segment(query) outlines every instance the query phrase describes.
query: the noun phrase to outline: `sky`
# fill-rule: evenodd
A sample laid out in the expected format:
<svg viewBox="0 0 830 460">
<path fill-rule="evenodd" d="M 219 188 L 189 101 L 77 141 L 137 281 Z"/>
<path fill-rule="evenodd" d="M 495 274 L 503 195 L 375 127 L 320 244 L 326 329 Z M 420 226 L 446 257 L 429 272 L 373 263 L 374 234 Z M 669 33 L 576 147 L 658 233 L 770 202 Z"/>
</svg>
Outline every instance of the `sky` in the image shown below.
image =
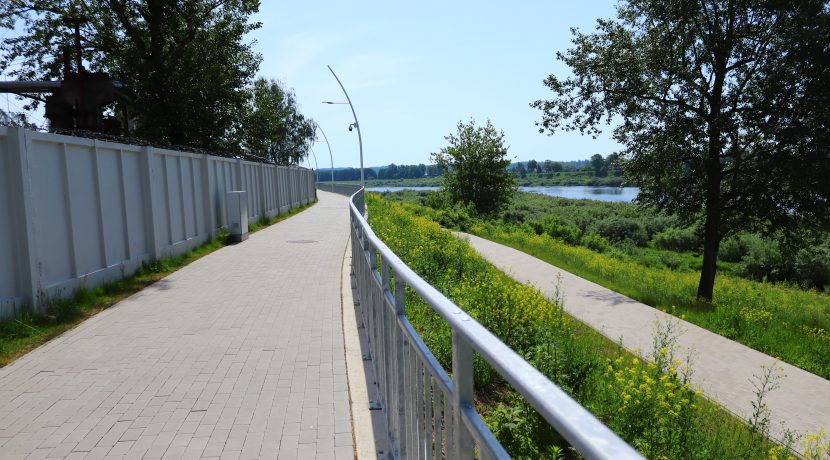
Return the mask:
<svg viewBox="0 0 830 460">
<path fill-rule="evenodd" d="M 263 26 L 250 35 L 263 59 L 259 76 L 277 79 L 295 91 L 301 112 L 316 121 L 328 137 L 335 167 L 358 167 L 360 163 L 357 133 L 347 131 L 353 120 L 349 105 L 325 105 L 322 101 L 345 102 L 346 98 L 326 65 L 330 65 L 344 85 L 354 105 L 363 138 L 364 166 L 430 163 L 430 155 L 448 144 L 444 137 L 456 130 L 457 122 L 473 119 L 481 125 L 489 118 L 497 129 L 503 130 L 511 161 L 543 160 L 562 161 L 586 159 L 597 152 L 605 156 L 621 148 L 610 136 L 610 127 L 597 139 L 575 133 L 540 134 L 535 123 L 541 120 L 541 112 L 529 106 L 532 101 L 553 96 L 542 82 L 551 73 L 561 77 L 568 75 L 568 68 L 554 57 L 571 46 L 571 26 L 587 32 L 594 29 L 598 17 L 614 17 L 614 0 L 586 0 L 581 2 L 525 1 L 514 2 L 446 1 L 397 2 L 341 1 L 279 2 L 264 0 L 259 13 L 253 18 Z M 321 135 L 313 148 L 321 169 L 332 163 Z"/>
<path fill-rule="evenodd" d="M 322 101 L 346 102 L 342 90 L 326 66 L 331 65 L 350 95 L 361 127 L 365 166 L 430 163 L 430 154 L 448 145 L 445 136 L 455 131 L 458 121 L 484 123 L 489 119 L 504 135 L 511 161 L 540 160 L 565 161 L 586 159 L 597 152 L 605 156 L 621 148 L 611 139 L 609 127 L 596 139 L 575 133 L 540 134 L 535 123 L 541 120 L 541 112 L 528 105 L 533 101 L 554 95 L 542 82 L 548 75 L 568 76 L 569 69 L 554 56 L 571 46 L 571 26 L 587 32 L 594 29 L 598 17 L 614 17 L 615 0 L 585 0 L 579 3 L 532 0 L 514 2 L 446 1 L 399 2 L 323 0 L 292 2 L 262 1 L 260 12 L 251 19 L 263 25 L 247 37 L 262 56 L 259 76 L 279 80 L 294 90 L 302 113 L 316 121 L 327 136 L 333 153 L 330 158 L 323 136 L 318 136 L 308 166 L 331 167 L 357 167 L 361 164 L 356 131 L 347 131 L 353 120 L 349 105 L 324 105 Z M 25 102 L 0 95 L 2 109 L 17 113 Z M 30 113 L 31 121 L 45 125 L 42 113 Z M 0 37 L 13 32 L 0 29 Z"/>
</svg>

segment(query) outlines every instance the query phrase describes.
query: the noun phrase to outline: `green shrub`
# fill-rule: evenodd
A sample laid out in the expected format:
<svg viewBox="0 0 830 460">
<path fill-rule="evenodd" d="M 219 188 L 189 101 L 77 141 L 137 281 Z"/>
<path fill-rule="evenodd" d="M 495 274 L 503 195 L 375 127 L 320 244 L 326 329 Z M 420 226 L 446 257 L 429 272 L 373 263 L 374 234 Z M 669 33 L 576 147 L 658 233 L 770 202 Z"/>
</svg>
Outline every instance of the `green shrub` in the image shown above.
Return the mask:
<svg viewBox="0 0 830 460">
<path fill-rule="evenodd" d="M 768 280 L 773 281 L 782 279 L 786 271 L 782 257 L 777 242 L 763 239 L 757 237 L 743 239 L 747 243 L 747 252 L 740 261 L 736 269 L 740 276 L 756 280 Z"/>
<path fill-rule="evenodd" d="M 815 288 L 819 290 L 828 290 L 830 287 L 830 237 L 820 244 L 809 248 L 801 248 L 795 255 L 793 265 L 793 278 L 806 287 Z"/>
<path fill-rule="evenodd" d="M 683 228 L 671 227 L 653 236 L 653 242 L 656 247 L 667 250 L 680 252 L 691 251 L 695 251 L 699 250 L 702 244 L 702 240 L 699 235 L 696 227 L 689 227 Z"/>
<path fill-rule="evenodd" d="M 606 251 L 609 246 L 607 240 L 601 236 L 595 233 L 588 233 L 583 236 L 581 240 L 581 244 L 587 248 L 593 251 L 602 253 Z"/>
<path fill-rule="evenodd" d="M 675 216 L 656 213 L 653 214 L 649 213 L 644 213 L 643 220 L 644 227 L 650 239 L 660 232 L 664 232 L 670 228 L 679 228 L 679 219 Z"/>
<path fill-rule="evenodd" d="M 450 208 L 450 203 L 449 198 L 446 193 L 443 193 L 439 191 L 434 192 L 430 192 L 426 194 L 425 201 L 426 206 L 436 210 L 444 210 Z"/>
<path fill-rule="evenodd" d="M 472 223 L 476 214 L 474 206 L 470 203 L 457 203 L 450 208 L 438 213 L 437 220 L 442 226 L 449 228 L 457 229 L 461 231 L 467 231 Z"/>
<path fill-rule="evenodd" d="M 756 244 L 756 240 L 760 239 L 757 235 L 745 233 L 741 233 L 729 237 L 723 240 L 720 245 L 718 256 L 720 260 L 731 262 L 740 262 L 743 257 L 746 256 L 749 251 L 749 245 Z"/>
<path fill-rule="evenodd" d="M 554 238 L 559 239 L 574 245 L 579 244 L 582 233 L 578 227 L 566 224 L 556 217 L 552 215 L 546 215 L 544 218 L 542 223 L 544 232 L 545 233 Z"/>
<path fill-rule="evenodd" d="M 608 240 L 613 243 L 622 242 L 628 240 L 639 246 L 645 246 L 648 240 L 647 234 L 642 224 L 635 220 L 618 216 L 611 216 L 594 222 L 591 229 Z"/>
</svg>

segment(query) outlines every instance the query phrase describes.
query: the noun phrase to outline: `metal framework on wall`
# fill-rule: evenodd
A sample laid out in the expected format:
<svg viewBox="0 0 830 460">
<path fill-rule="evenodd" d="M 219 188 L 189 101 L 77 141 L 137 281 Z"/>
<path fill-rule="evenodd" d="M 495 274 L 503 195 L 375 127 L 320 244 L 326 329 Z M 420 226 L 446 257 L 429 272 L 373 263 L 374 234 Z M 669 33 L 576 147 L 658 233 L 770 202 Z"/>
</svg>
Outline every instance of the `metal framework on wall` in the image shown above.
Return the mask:
<svg viewBox="0 0 830 460">
<path fill-rule="evenodd" d="M 466 458 L 505 459 L 510 457 L 486 425 L 474 406 L 473 357 L 476 352 L 534 407 L 560 435 L 587 459 L 640 459 L 639 454 L 557 386 L 403 263 L 373 232 L 364 217 L 364 192 L 362 187 L 350 197 L 352 268 L 376 376 L 381 407 L 386 417 L 394 458 Z M 405 305 L 405 289 L 410 289 L 446 321 L 452 330 L 452 378 L 443 368 L 408 321 Z"/>
</svg>

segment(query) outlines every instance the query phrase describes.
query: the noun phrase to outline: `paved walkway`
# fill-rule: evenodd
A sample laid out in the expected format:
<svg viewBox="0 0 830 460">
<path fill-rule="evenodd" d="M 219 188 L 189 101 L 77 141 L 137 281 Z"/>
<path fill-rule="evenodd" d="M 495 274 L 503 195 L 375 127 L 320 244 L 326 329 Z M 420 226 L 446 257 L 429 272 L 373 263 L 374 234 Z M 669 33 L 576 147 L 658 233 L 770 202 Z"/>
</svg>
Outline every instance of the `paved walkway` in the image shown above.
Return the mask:
<svg viewBox="0 0 830 460">
<path fill-rule="evenodd" d="M 341 314 L 341 267 L 348 236 L 347 198 L 320 191 L 318 203 L 306 211 L 252 235 L 248 241 L 216 251 L 98 315 L 0 371 L 0 457 L 4 459 L 60 457 L 75 458 L 354 458 Z"/>
<path fill-rule="evenodd" d="M 566 310 L 579 319 L 614 341 L 622 340 L 623 345 L 630 350 L 640 348 L 645 356 L 650 355 L 655 321 L 665 322 L 670 319 L 679 323 L 683 332 L 678 338 L 678 348 L 682 357 L 692 352 L 694 373 L 693 381 L 707 396 L 745 419 L 751 412 L 755 391 L 749 379 L 762 372 L 762 365 L 769 366 L 775 362 L 774 358 L 679 319 L 576 276 L 522 252 L 472 235 L 461 234 L 485 258 L 520 282 L 533 284 L 549 297 L 553 294 L 557 274 L 561 274 Z M 821 425 L 830 429 L 830 382 L 817 376 L 785 363 L 779 363 L 783 368 L 780 388 L 770 393 L 767 400 L 771 413 L 771 429 L 774 436 L 781 437 L 783 426 L 801 433 L 807 432 L 816 433 Z"/>
</svg>

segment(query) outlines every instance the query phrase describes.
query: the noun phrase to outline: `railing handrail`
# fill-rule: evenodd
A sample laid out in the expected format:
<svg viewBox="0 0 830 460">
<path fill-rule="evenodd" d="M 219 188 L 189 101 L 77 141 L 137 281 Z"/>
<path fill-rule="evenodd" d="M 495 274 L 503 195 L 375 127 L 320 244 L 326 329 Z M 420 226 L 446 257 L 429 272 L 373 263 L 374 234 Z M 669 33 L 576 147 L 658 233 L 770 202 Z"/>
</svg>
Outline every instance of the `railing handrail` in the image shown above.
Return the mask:
<svg viewBox="0 0 830 460">
<path fill-rule="evenodd" d="M 479 323 L 419 276 L 376 236 L 363 215 L 364 197 L 362 188 L 350 196 L 349 203 L 352 218 L 362 227 L 363 237 L 371 241 L 373 247 L 390 266 L 394 267 L 395 277 L 399 277 L 451 326 L 453 332 L 457 333 L 530 403 L 549 424 L 579 452 L 588 459 L 638 459 L 642 456 L 626 443 L 582 406 Z"/>
</svg>

